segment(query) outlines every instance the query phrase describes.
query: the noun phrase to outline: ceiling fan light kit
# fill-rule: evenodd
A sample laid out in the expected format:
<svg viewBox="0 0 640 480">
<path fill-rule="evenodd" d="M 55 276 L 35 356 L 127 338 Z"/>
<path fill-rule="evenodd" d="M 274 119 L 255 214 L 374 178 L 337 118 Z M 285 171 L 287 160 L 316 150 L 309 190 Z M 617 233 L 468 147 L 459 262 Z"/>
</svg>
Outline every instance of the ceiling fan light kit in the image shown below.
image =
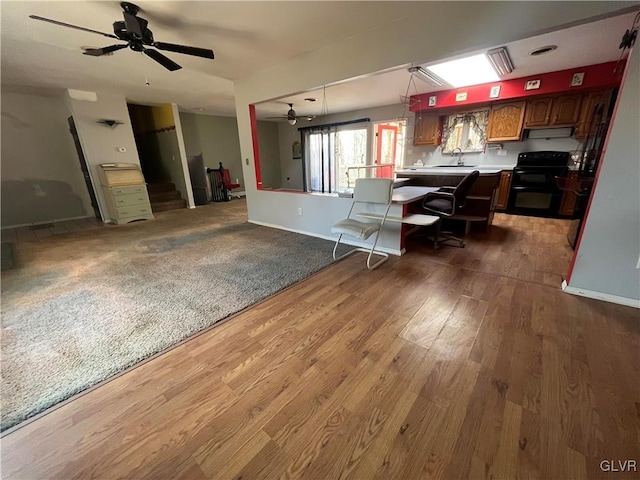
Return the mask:
<svg viewBox="0 0 640 480">
<path fill-rule="evenodd" d="M 133 51 L 143 53 L 170 71 L 180 70 L 182 67 L 164 55 L 159 50 L 167 51 L 210 59 L 214 59 L 214 53 L 211 49 L 207 49 L 155 41 L 152 31 L 148 28 L 148 20 L 138 17 L 139 7 L 131 2 L 120 2 L 123 12 L 124 21 L 117 21 L 113 23 L 114 34 L 110 34 L 30 14 L 30 18 L 78 30 L 84 31 L 127 42 L 126 44 L 116 44 L 101 48 L 84 48 L 83 55 L 94 56 L 100 56 L 112 54 L 116 51 L 129 47 Z"/>
<path fill-rule="evenodd" d="M 317 116 L 313 115 L 297 115 L 293 107 L 293 103 L 288 103 L 289 108 L 288 112 L 284 115 L 276 117 L 265 117 L 268 119 L 275 119 L 282 120 L 286 119 L 289 124 L 293 126 L 297 124 L 298 119 L 305 119 L 311 122 Z"/>
</svg>

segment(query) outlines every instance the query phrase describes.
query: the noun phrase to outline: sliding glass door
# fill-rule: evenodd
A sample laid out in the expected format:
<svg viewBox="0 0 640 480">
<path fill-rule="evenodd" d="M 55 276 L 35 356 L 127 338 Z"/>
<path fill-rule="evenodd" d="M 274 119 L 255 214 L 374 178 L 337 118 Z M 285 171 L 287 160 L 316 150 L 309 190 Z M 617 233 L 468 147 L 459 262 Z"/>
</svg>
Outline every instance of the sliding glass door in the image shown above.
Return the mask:
<svg viewBox="0 0 640 480">
<path fill-rule="evenodd" d="M 351 167 L 367 166 L 367 126 L 356 125 L 347 127 L 331 128 L 325 128 L 308 132 L 305 143 L 307 145 L 305 159 L 308 174 L 307 181 L 308 191 L 315 192 L 331 193 L 344 190 L 355 185 L 355 180 L 358 176 L 358 170 Z"/>
</svg>

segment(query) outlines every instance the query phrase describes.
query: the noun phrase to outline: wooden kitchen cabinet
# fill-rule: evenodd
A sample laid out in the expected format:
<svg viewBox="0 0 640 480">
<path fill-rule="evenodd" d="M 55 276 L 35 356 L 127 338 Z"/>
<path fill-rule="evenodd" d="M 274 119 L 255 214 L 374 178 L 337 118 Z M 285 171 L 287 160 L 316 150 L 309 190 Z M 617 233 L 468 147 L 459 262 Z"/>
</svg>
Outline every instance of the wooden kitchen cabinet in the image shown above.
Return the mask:
<svg viewBox="0 0 640 480">
<path fill-rule="evenodd" d="M 565 95 L 554 98 L 551 115 L 550 125 L 554 126 L 559 125 L 569 125 L 576 124 L 578 121 L 580 113 L 580 107 L 582 100 L 582 95 Z"/>
<path fill-rule="evenodd" d="M 551 118 L 551 113 L 553 101 L 553 97 L 534 99 L 527 102 L 525 122 L 525 128 L 534 127 L 539 127 L 548 126 Z"/>
<path fill-rule="evenodd" d="M 490 110 L 487 133 L 487 142 L 513 141 L 521 140 L 526 102 L 514 102 L 510 103 L 504 103 L 492 105 Z"/>
<path fill-rule="evenodd" d="M 577 197 L 574 191 L 579 189 L 578 171 L 569 171 L 567 175 L 567 180 L 564 185 L 563 192 L 559 209 L 559 215 L 564 216 L 573 216 L 576 207 Z"/>
<path fill-rule="evenodd" d="M 563 95 L 555 97 L 535 98 L 527 102 L 526 113 L 524 128 L 570 125 L 576 124 L 580 115 L 580 107 L 582 100 L 582 95 Z"/>
<path fill-rule="evenodd" d="M 427 114 L 422 114 L 418 112 L 415 117 L 414 138 L 414 145 L 437 145 L 439 142 L 439 117 L 435 114 L 431 113 Z"/>
<path fill-rule="evenodd" d="M 507 209 L 508 201 L 512 178 L 512 171 L 502 171 L 500 177 L 498 189 L 497 201 L 495 205 L 495 210 L 503 211 Z"/>
<path fill-rule="evenodd" d="M 611 98 L 611 90 L 593 92 L 585 95 L 582 102 L 577 127 L 573 138 L 580 139 L 586 138 L 589 133 L 594 133 L 588 131 L 592 120 L 595 109 L 598 106 L 602 106 L 604 115 L 603 118 L 607 118 L 607 115 Z"/>
</svg>

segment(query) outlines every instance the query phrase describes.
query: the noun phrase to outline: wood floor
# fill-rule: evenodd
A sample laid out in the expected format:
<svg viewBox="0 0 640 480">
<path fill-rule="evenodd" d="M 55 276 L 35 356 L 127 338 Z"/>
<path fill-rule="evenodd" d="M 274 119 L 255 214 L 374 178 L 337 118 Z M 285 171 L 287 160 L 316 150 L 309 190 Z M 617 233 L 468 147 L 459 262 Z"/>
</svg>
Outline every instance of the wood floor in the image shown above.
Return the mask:
<svg viewBox="0 0 640 480">
<path fill-rule="evenodd" d="M 640 320 L 638 310 L 564 294 L 558 288 L 570 254 L 565 245 L 566 222 L 499 215 L 490 234 L 472 234 L 466 249 L 447 247 L 436 251 L 416 240 L 409 242 L 408 253 L 368 273 L 364 254 L 353 255 L 219 326 L 146 363 L 2 438 L 2 478 L 125 478 L 251 479 L 296 478 L 321 479 L 482 479 L 541 478 L 554 479 L 639 478 L 639 472 L 601 472 L 602 460 L 640 460 Z M 242 214 L 240 201 L 223 207 Z"/>
</svg>

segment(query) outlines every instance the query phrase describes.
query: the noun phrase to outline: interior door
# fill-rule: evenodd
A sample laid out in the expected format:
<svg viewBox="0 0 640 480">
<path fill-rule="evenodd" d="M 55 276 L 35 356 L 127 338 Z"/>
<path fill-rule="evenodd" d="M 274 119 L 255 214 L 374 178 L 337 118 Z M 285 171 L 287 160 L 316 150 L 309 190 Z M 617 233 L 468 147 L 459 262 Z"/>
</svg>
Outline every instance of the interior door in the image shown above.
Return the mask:
<svg viewBox="0 0 640 480">
<path fill-rule="evenodd" d="M 79 159 L 81 171 L 82 171 L 89 195 L 92 207 L 96 218 L 102 220 L 96 196 L 90 176 L 89 171 L 79 138 L 73 117 L 71 115 L 68 119 L 69 127 Z"/>
<path fill-rule="evenodd" d="M 391 124 L 378 124 L 376 154 L 376 165 L 389 164 L 393 164 L 395 167 L 396 157 L 396 146 L 398 130 L 398 126 Z M 376 168 L 376 177 L 383 178 L 388 178 L 393 176 L 395 168 Z"/>
</svg>

